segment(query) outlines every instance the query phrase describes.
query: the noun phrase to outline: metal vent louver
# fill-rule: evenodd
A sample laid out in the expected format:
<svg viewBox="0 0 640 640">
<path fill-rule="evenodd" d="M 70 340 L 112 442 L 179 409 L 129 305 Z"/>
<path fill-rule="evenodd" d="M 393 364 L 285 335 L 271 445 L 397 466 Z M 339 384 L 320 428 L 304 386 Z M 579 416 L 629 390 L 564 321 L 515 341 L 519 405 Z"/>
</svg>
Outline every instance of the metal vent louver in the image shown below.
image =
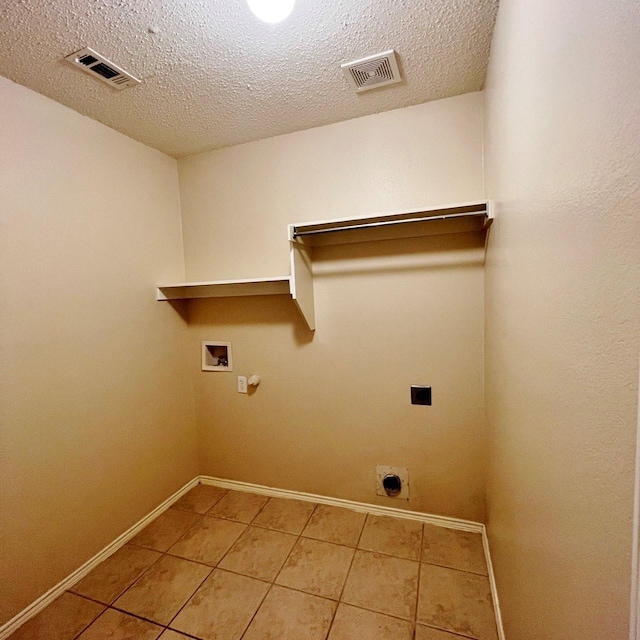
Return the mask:
<svg viewBox="0 0 640 640">
<path fill-rule="evenodd" d="M 85 48 L 65 57 L 67 61 L 106 83 L 116 89 L 120 90 L 137 85 L 142 82 L 106 58 L 90 48 Z"/>
<path fill-rule="evenodd" d="M 400 82 L 401 78 L 396 59 L 394 50 L 390 50 L 379 54 L 374 55 L 347 63 L 340 65 L 344 73 L 352 87 L 358 92 L 361 92 L 387 85 Z"/>
</svg>

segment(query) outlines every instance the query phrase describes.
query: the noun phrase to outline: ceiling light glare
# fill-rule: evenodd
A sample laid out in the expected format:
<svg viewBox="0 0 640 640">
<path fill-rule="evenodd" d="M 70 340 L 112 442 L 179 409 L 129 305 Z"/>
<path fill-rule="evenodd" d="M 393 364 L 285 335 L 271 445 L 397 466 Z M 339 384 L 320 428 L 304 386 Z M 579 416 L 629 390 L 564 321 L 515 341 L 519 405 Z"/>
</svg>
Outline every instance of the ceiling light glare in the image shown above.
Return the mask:
<svg viewBox="0 0 640 640">
<path fill-rule="evenodd" d="M 289 16 L 294 6 L 295 0 L 247 0 L 249 6 L 252 12 L 261 20 L 268 23 L 273 24 L 280 22 Z"/>
</svg>

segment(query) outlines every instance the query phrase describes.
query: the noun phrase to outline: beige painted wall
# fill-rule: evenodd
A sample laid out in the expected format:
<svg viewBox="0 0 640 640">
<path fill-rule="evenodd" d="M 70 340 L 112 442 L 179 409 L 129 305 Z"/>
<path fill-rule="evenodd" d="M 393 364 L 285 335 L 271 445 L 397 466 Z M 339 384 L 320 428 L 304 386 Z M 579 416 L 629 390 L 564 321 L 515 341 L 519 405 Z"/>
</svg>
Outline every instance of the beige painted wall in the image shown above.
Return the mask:
<svg viewBox="0 0 640 640">
<path fill-rule="evenodd" d="M 0 426 L 0 624 L 6 621 L 97 552 L 197 473 L 192 394 L 186 371 L 187 331 L 183 319 L 169 306 L 154 301 L 153 286 L 157 280 L 184 278 L 176 167 L 174 160 L 26 89 L 0 78 Z"/>
<path fill-rule="evenodd" d="M 316 336 L 306 329 L 291 300 L 285 296 L 192 302 L 189 310 L 191 334 L 190 365 L 194 371 L 202 473 L 269 485 L 479 520 L 484 517 L 483 346 L 483 244 L 481 236 L 461 235 L 315 251 Z M 250 277 L 289 274 L 286 223 L 481 199 L 483 195 L 481 94 L 472 94 L 203 154 L 178 161 L 188 279 L 193 280 Z M 410 504 L 374 496 L 375 463 L 409 467 L 411 494 Z M 200 342 L 205 339 L 232 340 L 235 371 L 228 373 L 200 372 Z M 433 385 L 433 407 L 411 406 L 408 392 L 411 384 Z M 250 396 L 236 393 L 236 375 L 261 374 L 262 385 Z"/>
<path fill-rule="evenodd" d="M 640 13 L 636 3 L 619 0 L 604 3 L 594 0 L 502 0 L 499 12 L 486 92 L 486 146 L 488 195 L 496 199 L 498 215 L 489 240 L 486 280 L 487 421 L 491 436 L 488 495 L 489 532 L 507 636 L 511 640 L 557 639 L 620 640 L 628 638 L 633 471 L 636 423 L 640 311 L 639 283 L 640 197 L 640 114 L 637 107 L 640 94 Z"/>
</svg>

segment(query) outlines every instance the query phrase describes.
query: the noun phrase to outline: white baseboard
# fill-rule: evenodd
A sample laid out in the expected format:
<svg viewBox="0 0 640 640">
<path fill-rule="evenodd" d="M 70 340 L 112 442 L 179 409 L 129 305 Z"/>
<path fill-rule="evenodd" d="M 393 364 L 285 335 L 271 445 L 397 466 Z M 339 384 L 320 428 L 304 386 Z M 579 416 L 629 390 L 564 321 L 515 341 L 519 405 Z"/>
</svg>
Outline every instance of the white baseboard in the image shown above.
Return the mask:
<svg viewBox="0 0 640 640">
<path fill-rule="evenodd" d="M 483 524 L 482 538 L 490 585 L 496 621 L 497 632 L 499 640 L 506 640 L 504 630 L 496 583 L 490 552 L 488 537 L 486 528 Z"/>
<path fill-rule="evenodd" d="M 272 497 L 290 498 L 322 504 L 346 508 L 356 511 L 378 515 L 385 515 L 414 520 L 439 526 L 471 532 L 482 533 L 484 529 L 484 524 L 466 520 L 428 514 L 396 508 L 371 504 L 301 492 L 270 487 L 249 483 L 207 476 L 199 476 L 200 483 L 230 489 L 255 493 Z"/>
<path fill-rule="evenodd" d="M 114 553 L 152 521 L 167 509 L 183 495 L 198 483 L 198 476 L 185 485 L 170 497 L 81 566 L 53 587 L 6 623 L 0 627 L 0 640 L 6 639 L 20 627 L 46 607 L 51 602 L 82 579 L 96 566 Z"/>
<path fill-rule="evenodd" d="M 360 512 L 404 518 L 443 527 L 482 534 L 483 543 L 495 613 L 499 640 L 505 640 L 497 592 L 485 526 L 481 523 L 466 520 L 428 514 L 390 507 L 377 505 L 289 490 L 201 475 L 194 478 L 161 504 L 67 577 L 57 584 L 0 628 L 0 640 L 4 640 L 61 594 L 78 582 L 96 566 L 114 553 L 192 488 L 198 484 L 217 486 L 223 488 L 249 492 L 274 497 L 289 498 L 346 508 Z"/>
</svg>

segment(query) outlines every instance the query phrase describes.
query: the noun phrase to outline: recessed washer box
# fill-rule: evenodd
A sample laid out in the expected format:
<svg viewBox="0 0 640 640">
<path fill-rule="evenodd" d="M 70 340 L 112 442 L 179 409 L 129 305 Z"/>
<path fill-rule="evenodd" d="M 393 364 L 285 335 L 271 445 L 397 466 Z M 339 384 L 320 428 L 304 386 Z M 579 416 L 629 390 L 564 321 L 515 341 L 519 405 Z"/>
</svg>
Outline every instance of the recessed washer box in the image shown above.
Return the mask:
<svg viewBox="0 0 640 640">
<path fill-rule="evenodd" d="M 202 341 L 202 371 L 233 371 L 231 342 L 225 341 Z"/>
</svg>

